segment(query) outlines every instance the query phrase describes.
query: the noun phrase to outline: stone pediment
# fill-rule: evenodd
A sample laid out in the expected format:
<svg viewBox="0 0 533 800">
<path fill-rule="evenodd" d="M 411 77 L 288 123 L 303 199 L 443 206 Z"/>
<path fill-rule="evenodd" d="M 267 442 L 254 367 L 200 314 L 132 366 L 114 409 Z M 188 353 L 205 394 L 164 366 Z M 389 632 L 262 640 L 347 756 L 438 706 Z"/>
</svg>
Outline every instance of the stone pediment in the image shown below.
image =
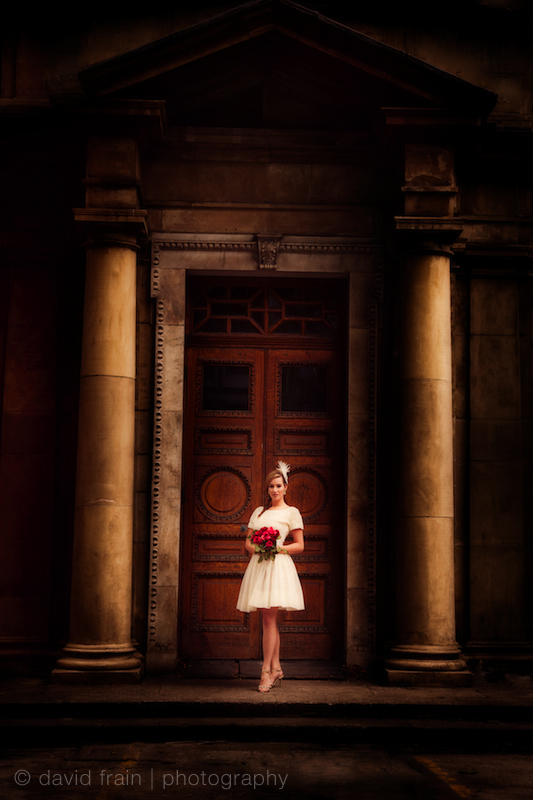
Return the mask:
<svg viewBox="0 0 533 800">
<path fill-rule="evenodd" d="M 255 0 L 139 48 L 86 68 L 79 73 L 78 80 L 88 98 L 165 101 L 170 124 L 225 127 L 371 129 L 382 108 L 419 109 L 457 114 L 473 119 L 483 118 L 491 111 L 496 99 L 495 95 L 307 8 L 287 0 Z"/>
</svg>

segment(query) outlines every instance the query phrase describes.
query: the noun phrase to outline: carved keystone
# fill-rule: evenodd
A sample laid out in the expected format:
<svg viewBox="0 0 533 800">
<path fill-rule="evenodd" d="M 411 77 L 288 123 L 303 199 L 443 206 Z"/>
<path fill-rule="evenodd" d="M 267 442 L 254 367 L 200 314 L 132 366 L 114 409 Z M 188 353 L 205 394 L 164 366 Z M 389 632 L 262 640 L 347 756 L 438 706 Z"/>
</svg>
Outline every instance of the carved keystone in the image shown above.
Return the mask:
<svg viewBox="0 0 533 800">
<path fill-rule="evenodd" d="M 257 234 L 258 250 L 258 265 L 259 269 L 276 269 L 277 265 L 276 262 L 282 235 L 263 235 Z"/>
</svg>

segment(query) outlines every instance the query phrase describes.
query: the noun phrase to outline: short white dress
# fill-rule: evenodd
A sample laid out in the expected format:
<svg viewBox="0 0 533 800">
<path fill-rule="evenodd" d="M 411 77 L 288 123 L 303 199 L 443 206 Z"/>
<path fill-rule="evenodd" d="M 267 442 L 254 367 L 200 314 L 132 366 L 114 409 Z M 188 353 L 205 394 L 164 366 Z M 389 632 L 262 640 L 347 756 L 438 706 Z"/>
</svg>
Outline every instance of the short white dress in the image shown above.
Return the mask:
<svg viewBox="0 0 533 800">
<path fill-rule="evenodd" d="M 250 612 L 260 608 L 279 607 L 286 610 L 303 610 L 305 606 L 301 583 L 294 563 L 289 553 L 278 553 L 274 560 L 264 560 L 259 564 L 259 554 L 255 553 L 251 557 L 242 581 L 236 607 L 242 612 Z M 280 532 L 281 538 L 277 541 L 280 548 L 290 531 L 304 528 L 302 517 L 297 507 L 271 508 L 262 513 L 262 506 L 255 509 L 247 526 L 255 531 L 265 527 L 271 527 Z"/>
</svg>

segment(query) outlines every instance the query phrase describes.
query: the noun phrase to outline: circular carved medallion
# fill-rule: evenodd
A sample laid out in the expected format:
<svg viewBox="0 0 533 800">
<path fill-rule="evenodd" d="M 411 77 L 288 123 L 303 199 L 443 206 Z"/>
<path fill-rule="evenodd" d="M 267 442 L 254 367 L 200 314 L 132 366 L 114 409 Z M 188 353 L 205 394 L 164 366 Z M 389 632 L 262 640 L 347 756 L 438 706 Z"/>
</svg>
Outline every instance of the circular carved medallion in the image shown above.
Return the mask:
<svg viewBox="0 0 533 800">
<path fill-rule="evenodd" d="M 206 516 L 217 521 L 228 521 L 239 518 L 250 501 L 251 493 L 250 487 L 244 475 L 239 471 L 229 467 L 213 469 L 204 475 L 201 483 L 197 486 L 196 493 L 197 504 Z"/>
<path fill-rule="evenodd" d="M 300 511 L 305 521 L 312 521 L 318 519 L 327 507 L 329 500 L 329 489 L 322 476 L 317 471 L 306 469 L 302 469 L 297 471 L 295 470 L 291 473 L 290 480 L 290 504 L 296 506 Z"/>
</svg>

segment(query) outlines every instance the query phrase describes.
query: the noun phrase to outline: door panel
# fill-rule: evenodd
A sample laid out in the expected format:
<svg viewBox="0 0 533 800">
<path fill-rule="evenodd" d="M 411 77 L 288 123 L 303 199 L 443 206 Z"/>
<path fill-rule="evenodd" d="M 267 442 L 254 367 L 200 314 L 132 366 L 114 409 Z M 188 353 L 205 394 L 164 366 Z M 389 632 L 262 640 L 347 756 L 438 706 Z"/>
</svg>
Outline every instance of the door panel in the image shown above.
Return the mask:
<svg viewBox="0 0 533 800">
<path fill-rule="evenodd" d="M 342 398 L 338 383 L 341 372 L 338 353 L 331 350 L 299 350 L 286 348 L 269 350 L 267 354 L 267 382 L 274 390 L 267 393 L 265 444 L 265 460 L 267 465 L 283 460 L 291 465 L 287 502 L 298 507 L 302 513 L 305 529 L 305 551 L 295 559 L 302 583 L 306 606 L 304 612 L 280 612 L 280 631 L 285 632 L 283 649 L 285 658 L 333 659 L 340 643 L 342 616 L 342 601 L 339 556 L 343 549 L 339 546 L 342 493 L 333 476 L 343 464 L 342 450 L 339 446 Z M 335 546 L 331 542 L 336 535 Z"/>
<path fill-rule="evenodd" d="M 260 648 L 258 627 L 254 616 L 237 611 L 235 605 L 247 558 L 244 551 L 241 525 L 246 525 L 252 509 L 259 504 L 262 478 L 262 433 L 264 413 L 264 354 L 262 350 L 244 349 L 191 348 L 188 352 L 187 371 L 187 418 L 184 447 L 184 515 L 181 646 L 182 656 L 194 658 L 257 658 Z"/>
</svg>

